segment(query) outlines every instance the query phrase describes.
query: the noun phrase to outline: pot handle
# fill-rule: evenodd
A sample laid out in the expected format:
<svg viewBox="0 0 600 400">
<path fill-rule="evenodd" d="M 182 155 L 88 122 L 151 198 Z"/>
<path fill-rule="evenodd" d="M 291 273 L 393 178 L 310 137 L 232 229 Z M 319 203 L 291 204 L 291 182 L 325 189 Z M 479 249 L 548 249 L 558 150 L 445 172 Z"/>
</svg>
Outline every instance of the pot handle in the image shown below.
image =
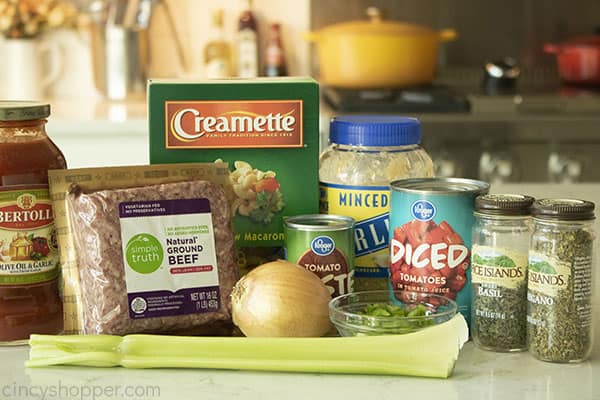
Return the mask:
<svg viewBox="0 0 600 400">
<path fill-rule="evenodd" d="M 456 30 L 452 29 L 443 29 L 438 32 L 438 36 L 440 40 L 444 42 L 451 41 L 455 40 L 458 36 Z"/>
<path fill-rule="evenodd" d="M 558 54 L 560 51 L 560 47 L 557 45 L 551 43 L 547 43 L 543 45 L 543 50 L 545 53 L 554 54 Z"/>
</svg>

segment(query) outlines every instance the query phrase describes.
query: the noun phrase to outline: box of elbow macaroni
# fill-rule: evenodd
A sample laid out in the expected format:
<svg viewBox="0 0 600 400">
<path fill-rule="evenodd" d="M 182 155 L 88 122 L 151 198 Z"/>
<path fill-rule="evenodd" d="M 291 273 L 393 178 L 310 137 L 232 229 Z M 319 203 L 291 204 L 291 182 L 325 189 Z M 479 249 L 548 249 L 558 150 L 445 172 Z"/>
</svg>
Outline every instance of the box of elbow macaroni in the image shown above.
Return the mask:
<svg viewBox="0 0 600 400">
<path fill-rule="evenodd" d="M 210 162 L 221 161 L 229 163 L 231 187 L 230 197 L 236 243 L 239 249 L 247 249 L 240 253 L 240 264 L 257 264 L 269 258 L 283 257 L 280 253 L 284 240 L 282 217 L 292 215 L 318 213 L 319 98 L 317 82 L 310 78 L 258 78 L 248 80 L 240 79 L 195 81 L 165 80 L 150 80 L 148 88 L 150 147 L 150 163 Z M 256 261 L 243 260 L 255 255 Z"/>
</svg>

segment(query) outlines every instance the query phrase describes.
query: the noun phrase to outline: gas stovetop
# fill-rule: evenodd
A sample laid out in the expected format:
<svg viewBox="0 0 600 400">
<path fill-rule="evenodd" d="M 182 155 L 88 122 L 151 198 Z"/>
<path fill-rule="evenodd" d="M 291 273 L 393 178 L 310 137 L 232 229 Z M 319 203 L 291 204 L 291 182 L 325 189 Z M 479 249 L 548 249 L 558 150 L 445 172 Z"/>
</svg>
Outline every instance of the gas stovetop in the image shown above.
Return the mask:
<svg viewBox="0 0 600 400">
<path fill-rule="evenodd" d="M 329 87 L 322 88 L 323 98 L 333 110 L 340 112 L 365 112 L 392 113 L 396 112 L 411 113 L 435 112 L 442 113 L 465 113 L 470 111 L 470 103 L 466 95 L 458 91 L 442 85 L 428 85 L 415 87 L 398 89 L 345 89 Z"/>
<path fill-rule="evenodd" d="M 366 113 L 456 114 L 466 116 L 489 115 L 501 115 L 518 117 L 528 115 L 534 115 L 538 117 L 559 118 L 570 115 L 585 115 L 600 118 L 600 90 L 569 86 L 528 87 L 524 85 L 513 90 L 494 94 L 487 93 L 480 87 L 465 87 L 441 85 L 433 85 L 401 89 L 346 89 L 327 87 L 321 89 L 323 99 L 333 112 Z"/>
</svg>

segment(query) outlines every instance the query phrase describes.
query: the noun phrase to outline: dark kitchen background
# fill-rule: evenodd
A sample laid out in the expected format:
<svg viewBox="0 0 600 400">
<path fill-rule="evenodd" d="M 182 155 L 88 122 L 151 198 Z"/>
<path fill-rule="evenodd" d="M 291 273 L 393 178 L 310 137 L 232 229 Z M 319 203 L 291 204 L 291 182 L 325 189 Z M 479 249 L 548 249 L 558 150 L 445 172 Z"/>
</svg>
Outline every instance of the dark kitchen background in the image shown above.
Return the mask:
<svg viewBox="0 0 600 400">
<path fill-rule="evenodd" d="M 311 75 L 319 80 L 321 89 L 321 148 L 327 145 L 329 119 L 336 114 L 388 113 L 417 116 L 423 125 L 423 145 L 434 158 L 437 175 L 477 178 L 499 183 L 600 182 L 600 170 L 595 159 L 600 151 L 600 0 L 300 0 L 292 2 L 273 0 L 121 0 L 0 0 L 0 98 L 35 98 L 48 100 L 54 109 L 48 127 L 69 155 L 70 166 L 89 165 L 82 146 L 100 148 L 106 152 L 105 163 L 116 164 L 147 163 L 147 153 L 115 149 L 110 135 L 128 139 L 134 149 L 147 147 L 146 78 L 206 79 L 207 65 L 206 51 L 210 43 L 228 46 L 229 64 L 235 67 L 240 18 L 249 7 L 257 19 L 260 72 L 264 70 L 270 26 L 276 23 L 281 27 L 281 44 L 288 75 Z M 357 91 L 331 86 L 322 75 L 319 44 L 306 41 L 307 34 L 343 22 L 368 21 L 366 9 L 376 6 L 385 21 L 414 23 L 432 30 L 454 29 L 457 39 L 441 43 L 429 65 L 438 66 L 429 84 L 369 87 Z M 555 45 L 583 36 L 592 41 L 597 55 L 579 63 L 598 75 L 596 84 L 576 85 L 563 83 L 556 55 L 545 52 Z M 16 38 L 10 28 L 16 3 L 30 10 L 34 18 L 22 26 L 27 37 Z M 392 52 L 391 69 L 415 69 L 415 59 L 402 51 Z M 113 20 L 122 14 L 116 10 L 127 11 L 122 15 L 135 16 L 136 26 L 116 24 Z M 353 66 L 346 57 L 329 57 L 333 65 Z M 361 58 L 375 60 L 387 47 L 379 52 L 360 51 Z M 221 10 L 222 22 L 217 28 L 214 15 Z M 40 53 L 41 43 L 50 52 Z"/>
<path fill-rule="evenodd" d="M 450 28 L 457 30 L 458 39 L 441 44 L 438 53 L 438 67 L 431 93 L 428 88 L 408 88 L 402 96 L 392 95 L 391 104 L 374 106 L 371 100 L 358 105 L 349 101 L 343 102 L 327 101 L 333 115 L 345 112 L 393 113 L 413 114 L 423 121 L 423 143 L 434 159 L 438 175 L 472 177 L 497 182 L 600 182 L 600 170 L 594 157 L 600 156 L 600 91 L 598 87 L 564 85 L 560 80 L 555 55 L 544 53 L 544 44 L 562 42 L 574 37 L 598 34 L 600 27 L 600 1 L 528 0 L 485 1 L 473 0 L 370 0 L 312 0 L 310 17 L 313 30 L 341 22 L 366 19 L 365 10 L 370 6 L 379 7 L 384 19 L 425 25 L 435 30 Z M 497 93 L 483 88 L 484 63 L 501 59 L 512 57 L 521 71 L 515 90 Z M 445 106 L 428 107 L 427 95 L 431 94 L 434 103 L 440 87 L 448 89 L 469 104 L 469 111 L 457 110 L 455 99 Z M 314 74 L 318 75 L 319 61 L 313 49 L 310 66 Z M 421 103 L 399 101 L 399 97 L 411 98 L 412 93 Z M 377 94 L 367 93 L 366 98 L 377 98 Z M 398 62 L 410 62 L 399 55 Z"/>
<path fill-rule="evenodd" d="M 316 29 L 336 23 L 366 18 L 365 11 L 369 6 L 375 6 L 382 11 L 384 19 L 409 22 L 428 26 L 434 29 L 454 28 L 458 33 L 458 39 L 442 46 L 440 53 L 440 65 L 442 74 L 445 68 L 480 68 L 485 60 L 502 58 L 510 55 L 517 58 L 525 73 L 532 71 L 542 71 L 542 75 L 549 74 L 556 75 L 555 61 L 553 57 L 543 52 L 543 43 L 558 42 L 574 36 L 591 34 L 600 32 L 600 0 L 509 0 L 497 1 L 463 0 L 311 0 L 311 28 Z"/>
</svg>

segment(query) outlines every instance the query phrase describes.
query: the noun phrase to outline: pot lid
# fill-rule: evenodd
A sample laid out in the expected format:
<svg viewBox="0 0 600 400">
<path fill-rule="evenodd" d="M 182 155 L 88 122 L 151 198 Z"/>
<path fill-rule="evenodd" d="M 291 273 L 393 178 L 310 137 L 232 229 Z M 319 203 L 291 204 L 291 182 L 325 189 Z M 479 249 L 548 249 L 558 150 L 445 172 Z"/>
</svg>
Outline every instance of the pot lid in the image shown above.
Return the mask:
<svg viewBox="0 0 600 400">
<path fill-rule="evenodd" d="M 427 27 L 420 25 L 401 22 L 382 21 L 382 16 L 380 10 L 375 7 L 368 7 L 366 12 L 370 20 L 362 21 L 354 21 L 336 24 L 328 26 L 322 29 L 321 33 L 352 35 L 431 35 L 437 32 Z"/>
</svg>

